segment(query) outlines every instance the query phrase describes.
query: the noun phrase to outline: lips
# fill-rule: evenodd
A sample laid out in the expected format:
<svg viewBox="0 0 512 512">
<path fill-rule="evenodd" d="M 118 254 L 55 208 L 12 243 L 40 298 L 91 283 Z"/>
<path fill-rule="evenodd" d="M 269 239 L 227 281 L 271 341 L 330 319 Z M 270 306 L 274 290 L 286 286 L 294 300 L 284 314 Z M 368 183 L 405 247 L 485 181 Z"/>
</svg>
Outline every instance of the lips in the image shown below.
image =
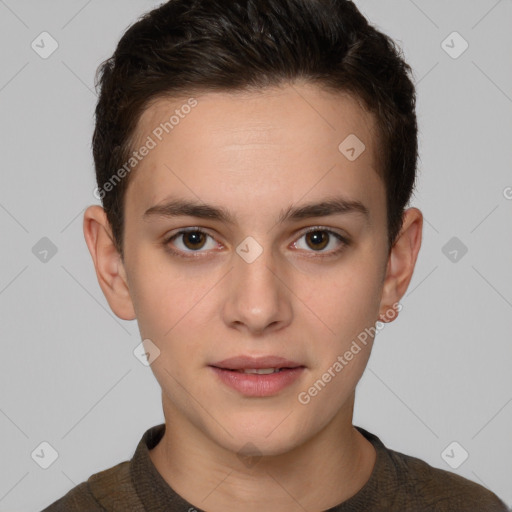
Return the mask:
<svg viewBox="0 0 512 512">
<path fill-rule="evenodd" d="M 298 381 L 306 370 L 305 366 L 283 358 L 274 357 L 258 358 L 243 357 L 228 359 L 209 366 L 212 372 L 223 384 L 247 398 L 264 398 L 278 395 Z M 278 372 L 273 370 L 279 368 Z"/>
<path fill-rule="evenodd" d="M 302 364 L 279 356 L 270 356 L 254 357 L 241 355 L 223 360 L 209 365 L 220 369 L 244 372 L 248 370 L 273 370 L 290 369 L 304 367 Z M 250 372 L 253 373 L 263 373 L 261 372 Z"/>
<path fill-rule="evenodd" d="M 307 368 L 296 361 L 277 356 L 268 356 L 254 357 L 242 355 L 219 361 L 209 366 L 218 379 L 225 385 L 246 397 L 259 398 L 275 396 L 299 380 Z"/>
</svg>

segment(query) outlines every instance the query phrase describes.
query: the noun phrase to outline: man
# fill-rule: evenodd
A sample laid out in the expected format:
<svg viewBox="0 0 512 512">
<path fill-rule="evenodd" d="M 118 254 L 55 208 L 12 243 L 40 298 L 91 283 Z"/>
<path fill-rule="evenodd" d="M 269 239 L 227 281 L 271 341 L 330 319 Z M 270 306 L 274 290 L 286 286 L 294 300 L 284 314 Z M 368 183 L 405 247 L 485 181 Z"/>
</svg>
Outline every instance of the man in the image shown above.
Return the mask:
<svg viewBox="0 0 512 512">
<path fill-rule="evenodd" d="M 411 279 L 421 243 L 422 215 L 417 208 L 406 208 L 416 180 L 417 136 L 414 87 L 409 77 L 410 69 L 391 40 L 370 25 L 351 2 L 344 0 L 172 0 L 150 12 L 126 31 L 111 59 L 102 64 L 93 148 L 101 206 L 90 206 L 84 216 L 84 232 L 101 287 L 114 313 L 124 320 L 137 320 L 149 363 L 161 387 L 165 422 L 146 431 L 132 459 L 96 474 L 45 510 L 75 510 L 338 511 L 506 511 L 506 507 L 495 495 L 478 484 L 385 447 L 376 435 L 352 424 L 355 390 L 370 356 L 377 322 L 393 321 Z"/>
</svg>

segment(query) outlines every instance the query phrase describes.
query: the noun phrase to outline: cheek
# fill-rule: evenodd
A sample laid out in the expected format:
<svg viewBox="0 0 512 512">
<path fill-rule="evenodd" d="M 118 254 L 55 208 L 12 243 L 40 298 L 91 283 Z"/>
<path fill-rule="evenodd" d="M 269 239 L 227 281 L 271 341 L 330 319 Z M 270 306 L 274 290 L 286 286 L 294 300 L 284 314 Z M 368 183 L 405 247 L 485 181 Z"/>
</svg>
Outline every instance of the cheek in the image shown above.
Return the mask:
<svg viewBox="0 0 512 512">
<path fill-rule="evenodd" d="M 142 255 L 136 259 L 144 264 L 132 269 L 130 273 L 130 292 L 137 317 L 137 321 L 142 339 L 152 339 L 167 360 L 172 353 L 172 359 L 169 363 L 183 359 L 189 359 L 201 356 L 198 344 L 201 337 L 193 334 L 204 331 L 206 325 L 211 324 L 211 313 L 208 308 L 212 298 L 208 293 L 215 284 L 213 273 L 184 271 L 178 267 L 169 265 L 162 256 L 156 257 L 148 252 L 148 255 Z"/>
<path fill-rule="evenodd" d="M 380 299 L 379 271 L 376 265 L 360 264 L 348 266 L 331 273 L 330 278 L 322 282 L 322 288 L 317 288 L 317 293 L 310 293 L 308 305 L 312 311 L 318 312 L 324 326 L 325 336 L 319 336 L 310 353 L 310 359 L 313 363 L 311 377 L 303 390 L 302 398 L 310 398 L 318 409 L 318 418 L 323 418 L 346 403 L 366 368 L 371 352 L 375 322 L 377 321 Z M 309 324 L 303 327 L 307 332 L 312 332 L 312 322 L 319 323 L 312 315 L 310 320 L 304 320 Z M 332 409 L 322 407 L 326 403 L 333 405 Z"/>
<path fill-rule="evenodd" d="M 338 345 L 346 342 L 370 325 L 374 325 L 378 317 L 381 289 L 379 263 L 374 259 L 367 258 L 362 251 L 353 254 L 350 259 L 335 267 L 321 276 L 303 283 L 302 294 L 305 298 L 304 303 L 310 310 L 316 314 L 333 345 Z"/>
<path fill-rule="evenodd" d="M 129 279 L 130 294 L 134 306 L 141 335 L 145 338 L 158 340 L 163 339 L 183 315 L 193 291 L 191 286 L 187 286 L 182 276 L 170 266 L 163 266 L 161 258 L 157 258 L 149 251 L 130 252 L 131 259 L 127 268 Z"/>
<path fill-rule="evenodd" d="M 162 280 L 153 278 L 152 274 L 144 273 L 133 275 L 130 284 L 130 293 L 133 302 L 139 328 L 142 337 L 154 340 L 162 338 L 163 334 L 173 326 L 175 308 L 169 306 L 168 294 L 172 291 L 172 286 L 167 282 L 165 287 Z"/>
<path fill-rule="evenodd" d="M 204 358 L 204 350 L 198 341 L 202 338 L 198 335 L 204 327 L 204 319 L 201 327 L 202 302 L 198 303 L 201 296 L 190 282 L 187 287 L 181 278 L 168 275 L 164 278 L 160 274 L 155 278 L 148 276 L 143 276 L 138 280 L 136 293 L 137 299 L 136 312 L 139 329 L 142 339 L 149 339 L 159 350 L 158 357 L 151 363 L 152 370 L 161 387 L 173 395 L 175 401 L 180 401 L 179 382 L 186 382 L 192 368 L 200 365 Z"/>
</svg>

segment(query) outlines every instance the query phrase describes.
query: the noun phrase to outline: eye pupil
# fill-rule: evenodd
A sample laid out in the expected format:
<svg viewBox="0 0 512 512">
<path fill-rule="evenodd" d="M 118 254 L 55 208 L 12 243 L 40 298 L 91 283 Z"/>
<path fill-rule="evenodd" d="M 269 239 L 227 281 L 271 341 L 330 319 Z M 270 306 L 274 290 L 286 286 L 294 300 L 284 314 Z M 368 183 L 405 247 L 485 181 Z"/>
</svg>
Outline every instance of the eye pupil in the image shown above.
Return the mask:
<svg viewBox="0 0 512 512">
<path fill-rule="evenodd" d="M 327 245 L 329 236 L 325 231 L 312 231 L 306 234 L 307 240 L 312 240 L 313 242 L 313 246 L 310 245 L 308 241 L 308 245 L 315 249 L 323 249 Z"/>
</svg>

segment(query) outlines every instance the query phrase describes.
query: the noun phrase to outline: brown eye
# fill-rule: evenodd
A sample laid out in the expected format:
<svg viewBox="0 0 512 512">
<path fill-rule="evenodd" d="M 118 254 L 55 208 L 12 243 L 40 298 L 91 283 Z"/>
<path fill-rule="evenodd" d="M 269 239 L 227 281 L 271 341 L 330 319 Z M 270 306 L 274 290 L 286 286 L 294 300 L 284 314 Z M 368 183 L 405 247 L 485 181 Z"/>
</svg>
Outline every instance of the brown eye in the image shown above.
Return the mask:
<svg viewBox="0 0 512 512">
<path fill-rule="evenodd" d="M 334 256 L 342 251 L 350 245 L 351 241 L 347 238 L 330 229 L 319 227 L 309 229 L 309 230 L 302 234 L 302 235 L 293 245 L 295 248 L 300 249 L 306 252 L 313 253 L 317 257 L 323 257 Z"/>
<path fill-rule="evenodd" d="M 311 231 L 305 234 L 307 245 L 313 249 L 320 250 L 324 249 L 327 245 L 329 241 L 330 235 L 325 231 L 318 230 L 316 231 Z"/>
<path fill-rule="evenodd" d="M 208 249 L 214 249 L 216 245 L 214 238 L 206 232 L 200 229 L 197 228 L 180 231 L 165 240 L 164 245 L 168 247 L 172 252 L 182 254 L 188 254 L 197 253 L 199 254 L 206 253 Z"/>
<path fill-rule="evenodd" d="M 185 246 L 189 249 L 194 250 L 201 249 L 205 243 L 206 237 L 204 233 L 197 231 L 189 231 L 191 232 L 186 232 L 182 234 L 182 240 Z"/>
</svg>

